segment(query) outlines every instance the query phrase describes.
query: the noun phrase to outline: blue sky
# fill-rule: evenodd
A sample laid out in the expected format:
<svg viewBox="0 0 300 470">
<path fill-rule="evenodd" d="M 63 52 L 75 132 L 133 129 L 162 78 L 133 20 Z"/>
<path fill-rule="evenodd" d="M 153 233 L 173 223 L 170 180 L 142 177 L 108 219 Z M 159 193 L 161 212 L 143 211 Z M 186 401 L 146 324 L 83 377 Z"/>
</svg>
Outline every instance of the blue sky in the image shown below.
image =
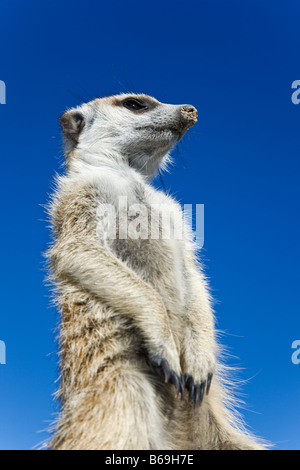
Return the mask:
<svg viewBox="0 0 300 470">
<path fill-rule="evenodd" d="M 139 2 L 131 0 L 106 2 L 69 0 L 35 1 L 1 1 L 1 48 L 0 77 L 7 85 L 7 105 L 0 105 L 0 138 L 1 172 L 0 196 L 2 227 L 0 238 L 2 249 L 0 338 L 7 346 L 7 365 L 0 365 L 0 449 L 30 449 L 47 437 L 45 431 L 58 408 L 51 397 L 56 388 L 57 368 L 56 347 L 54 343 L 57 314 L 50 304 L 49 293 L 43 282 L 44 277 L 42 252 L 47 246 L 49 236 L 42 207 L 46 200 L 55 171 L 61 171 L 63 159 L 58 117 L 67 108 L 96 96 L 103 96 L 128 90 L 152 94 L 161 101 L 172 103 L 191 103 L 199 109 L 199 121 L 174 153 L 176 164 L 171 174 L 163 176 L 165 185 L 184 204 L 205 204 L 205 244 L 202 255 L 214 297 L 219 329 L 224 332 L 222 340 L 233 356 L 228 363 L 241 367 L 239 378 L 246 381 L 242 389 L 247 403 L 244 415 L 251 428 L 281 449 L 300 449 L 299 420 L 300 365 L 291 363 L 292 342 L 300 339 L 299 253 L 299 133 L 300 107 L 291 103 L 291 83 L 300 78 L 300 36 L 299 32 L 300 6 L 298 0 L 231 0 L 163 1 Z"/>
</svg>

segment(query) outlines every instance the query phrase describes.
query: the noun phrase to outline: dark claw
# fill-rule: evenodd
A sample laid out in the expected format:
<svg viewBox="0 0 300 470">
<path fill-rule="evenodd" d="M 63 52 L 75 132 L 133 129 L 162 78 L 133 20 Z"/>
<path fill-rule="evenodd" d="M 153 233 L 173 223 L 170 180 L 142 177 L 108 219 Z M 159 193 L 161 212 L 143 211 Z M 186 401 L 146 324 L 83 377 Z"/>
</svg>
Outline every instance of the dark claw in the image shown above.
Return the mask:
<svg viewBox="0 0 300 470">
<path fill-rule="evenodd" d="M 160 358 L 159 357 L 150 355 L 149 358 L 151 363 L 155 368 L 157 372 L 161 377 L 165 378 L 165 372 L 162 366 L 163 360 Z"/>
<path fill-rule="evenodd" d="M 194 381 L 192 376 L 190 375 L 185 375 L 185 385 L 189 393 L 189 402 L 191 402 L 194 398 L 194 389 L 195 389 L 194 385 Z"/>
<path fill-rule="evenodd" d="M 207 385 L 206 392 L 207 396 L 209 393 L 210 389 L 213 376 L 212 372 L 211 374 L 208 375 Z"/>
<path fill-rule="evenodd" d="M 171 373 L 172 375 L 168 362 L 164 359 L 162 359 L 161 363 L 161 367 L 164 375 L 165 383 L 168 383 L 170 381 Z"/>
<path fill-rule="evenodd" d="M 183 374 L 182 373 L 180 378 L 181 386 L 181 400 L 184 401 L 185 397 L 185 378 Z"/>
<path fill-rule="evenodd" d="M 174 385 L 176 390 L 176 394 L 178 395 L 180 393 L 181 389 L 181 387 L 179 379 L 176 373 L 175 372 L 171 372 L 171 374 L 169 382 L 170 383 Z"/>
<path fill-rule="evenodd" d="M 200 400 L 200 385 L 198 382 L 195 386 L 195 398 L 194 405 L 196 408 L 199 404 Z"/>
<path fill-rule="evenodd" d="M 205 381 L 201 383 L 200 392 L 200 405 L 202 404 L 205 392 L 206 386 L 206 381 Z"/>
</svg>

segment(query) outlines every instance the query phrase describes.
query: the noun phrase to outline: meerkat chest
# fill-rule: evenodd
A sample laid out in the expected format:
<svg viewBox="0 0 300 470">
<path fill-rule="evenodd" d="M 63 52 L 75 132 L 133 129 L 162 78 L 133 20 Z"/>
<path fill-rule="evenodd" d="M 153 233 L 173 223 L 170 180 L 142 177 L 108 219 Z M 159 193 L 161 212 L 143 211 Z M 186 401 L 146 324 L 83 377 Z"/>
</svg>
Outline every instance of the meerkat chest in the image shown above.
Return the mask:
<svg viewBox="0 0 300 470">
<path fill-rule="evenodd" d="M 114 254 L 143 279 L 157 289 L 162 297 L 178 306 L 182 306 L 185 302 L 185 229 L 180 206 L 170 198 L 151 187 L 144 185 L 131 185 L 126 191 L 126 186 L 120 184 L 120 190 L 106 222 L 106 228 L 108 232 L 104 238 L 106 244 Z M 103 212 L 105 207 L 102 203 L 99 207 Z"/>
</svg>

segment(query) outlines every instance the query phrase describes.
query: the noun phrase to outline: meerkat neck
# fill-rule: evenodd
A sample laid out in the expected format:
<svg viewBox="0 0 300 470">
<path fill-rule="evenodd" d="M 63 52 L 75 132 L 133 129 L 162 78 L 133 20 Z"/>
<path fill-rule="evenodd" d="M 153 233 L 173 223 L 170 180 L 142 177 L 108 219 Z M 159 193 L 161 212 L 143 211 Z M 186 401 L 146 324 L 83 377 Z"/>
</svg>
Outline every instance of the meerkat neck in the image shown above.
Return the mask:
<svg viewBox="0 0 300 470">
<path fill-rule="evenodd" d="M 134 168 L 130 167 L 124 157 L 116 152 L 90 152 L 86 150 L 76 149 L 69 156 L 67 162 L 67 174 L 71 176 L 82 175 L 92 172 L 96 177 L 97 174 L 118 175 L 127 175 L 132 174 L 135 180 L 137 179 L 141 182 L 150 184 L 152 179 L 149 179 Z"/>
<path fill-rule="evenodd" d="M 85 169 L 99 169 L 108 168 L 117 170 L 119 168 L 125 166 L 124 158 L 116 152 L 112 151 L 100 151 L 96 152 L 78 148 L 72 152 L 69 156 L 68 161 L 68 168 L 69 172 L 76 173 Z"/>
<path fill-rule="evenodd" d="M 104 146 L 100 149 L 90 149 L 83 146 L 78 146 L 76 149 L 69 153 L 66 160 L 67 162 L 67 169 L 69 174 L 77 174 L 85 170 L 90 170 L 94 171 L 101 170 L 102 172 L 106 170 L 111 170 L 115 172 L 133 172 L 143 179 L 143 181 L 150 184 L 157 172 L 160 165 L 163 171 L 170 160 L 169 154 L 160 160 L 159 164 L 155 155 L 151 157 L 147 156 L 136 155 L 131 156 L 131 165 L 128 158 L 114 149 L 109 149 Z M 136 166 L 134 162 L 137 160 L 144 162 L 141 166 Z"/>
</svg>

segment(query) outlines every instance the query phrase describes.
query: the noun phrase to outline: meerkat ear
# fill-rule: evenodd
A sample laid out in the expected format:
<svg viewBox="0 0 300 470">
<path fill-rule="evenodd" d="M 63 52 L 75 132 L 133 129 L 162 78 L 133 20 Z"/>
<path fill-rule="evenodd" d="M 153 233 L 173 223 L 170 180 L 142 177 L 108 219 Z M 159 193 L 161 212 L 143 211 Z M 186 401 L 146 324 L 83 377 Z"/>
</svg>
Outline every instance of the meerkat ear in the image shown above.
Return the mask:
<svg viewBox="0 0 300 470">
<path fill-rule="evenodd" d="M 83 114 L 80 112 L 75 110 L 71 110 L 66 112 L 59 118 L 60 125 L 65 136 L 68 139 L 75 143 L 77 143 L 81 132 L 85 125 L 85 120 Z"/>
</svg>

